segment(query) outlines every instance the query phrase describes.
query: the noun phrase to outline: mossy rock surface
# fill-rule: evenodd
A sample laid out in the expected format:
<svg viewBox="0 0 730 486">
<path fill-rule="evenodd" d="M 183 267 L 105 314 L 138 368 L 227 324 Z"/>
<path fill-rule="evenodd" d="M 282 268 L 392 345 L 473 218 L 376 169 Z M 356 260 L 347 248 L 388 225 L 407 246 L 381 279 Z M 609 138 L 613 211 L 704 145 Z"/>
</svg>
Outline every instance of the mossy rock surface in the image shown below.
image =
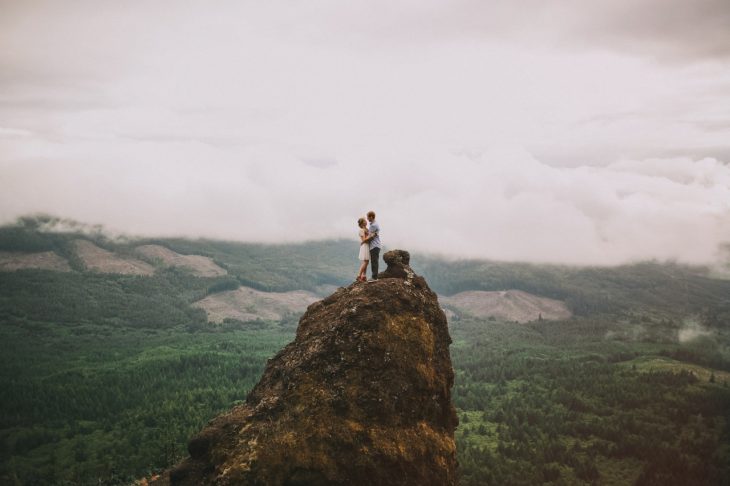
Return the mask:
<svg viewBox="0 0 730 486">
<path fill-rule="evenodd" d="M 407 268 L 407 278 L 383 278 L 373 282 L 353 284 L 310 306 L 299 322 L 296 339 L 270 360 L 260 381 L 248 396 L 246 403 L 215 419 L 189 443 L 190 456 L 160 480 L 183 485 L 215 484 L 270 485 L 320 484 L 378 485 L 456 485 L 456 454 L 454 436 L 457 419 L 450 397 L 454 376 L 449 353 L 450 338 L 446 320 L 435 295 L 423 280 Z"/>
</svg>

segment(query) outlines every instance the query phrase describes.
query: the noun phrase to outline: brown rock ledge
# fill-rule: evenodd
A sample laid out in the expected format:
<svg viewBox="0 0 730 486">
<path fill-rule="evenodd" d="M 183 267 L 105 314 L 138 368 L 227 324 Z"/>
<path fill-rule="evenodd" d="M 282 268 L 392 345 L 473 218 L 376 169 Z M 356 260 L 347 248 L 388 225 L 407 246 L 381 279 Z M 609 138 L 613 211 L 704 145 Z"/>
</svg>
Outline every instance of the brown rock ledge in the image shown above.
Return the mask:
<svg viewBox="0 0 730 486">
<path fill-rule="evenodd" d="M 190 456 L 151 484 L 196 485 L 455 485 L 457 468 L 454 431 L 458 421 L 450 398 L 454 376 L 449 353 L 450 338 L 446 320 L 435 295 L 424 281 L 410 270 L 408 252 L 397 250 L 383 255 L 388 267 L 376 281 L 352 284 L 309 306 L 300 321 L 295 340 L 270 360 L 260 381 L 249 394 L 245 403 L 212 420 L 188 445 Z"/>
</svg>

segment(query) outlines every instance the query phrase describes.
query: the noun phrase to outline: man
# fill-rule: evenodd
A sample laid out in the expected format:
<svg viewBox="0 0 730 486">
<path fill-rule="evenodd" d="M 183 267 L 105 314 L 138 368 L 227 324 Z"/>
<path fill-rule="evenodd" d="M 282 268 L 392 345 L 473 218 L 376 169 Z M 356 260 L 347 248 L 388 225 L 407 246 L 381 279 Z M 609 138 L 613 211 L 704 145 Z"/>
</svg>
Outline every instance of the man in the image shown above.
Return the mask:
<svg viewBox="0 0 730 486">
<path fill-rule="evenodd" d="M 381 241 L 379 235 L 380 229 L 379 225 L 375 220 L 376 214 L 372 211 L 367 212 L 367 219 L 369 223 L 368 229 L 369 233 L 368 239 L 369 243 L 370 258 L 370 262 L 372 274 L 372 279 L 377 280 L 379 259 L 379 254 L 382 247 Z"/>
</svg>

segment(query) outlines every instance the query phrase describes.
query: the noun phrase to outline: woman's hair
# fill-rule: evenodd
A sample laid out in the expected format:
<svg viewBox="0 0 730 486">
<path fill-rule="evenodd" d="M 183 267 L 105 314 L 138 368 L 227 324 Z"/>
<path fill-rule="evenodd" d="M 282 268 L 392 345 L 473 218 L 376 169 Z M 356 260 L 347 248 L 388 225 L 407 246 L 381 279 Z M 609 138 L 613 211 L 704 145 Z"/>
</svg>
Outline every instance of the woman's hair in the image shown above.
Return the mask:
<svg viewBox="0 0 730 486">
<path fill-rule="evenodd" d="M 362 217 L 357 220 L 358 227 L 362 227 L 366 222 L 365 218 L 362 218 Z"/>
</svg>

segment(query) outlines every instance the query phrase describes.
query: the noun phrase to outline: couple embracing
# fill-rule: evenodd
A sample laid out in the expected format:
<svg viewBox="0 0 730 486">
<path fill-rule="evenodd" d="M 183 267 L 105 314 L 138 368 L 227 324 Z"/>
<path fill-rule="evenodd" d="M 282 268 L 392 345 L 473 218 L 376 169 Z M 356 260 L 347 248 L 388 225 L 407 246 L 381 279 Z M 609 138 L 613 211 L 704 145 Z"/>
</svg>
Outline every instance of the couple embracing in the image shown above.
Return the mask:
<svg viewBox="0 0 730 486">
<path fill-rule="evenodd" d="M 372 279 L 377 279 L 378 272 L 379 254 L 382 246 L 379 235 L 380 229 L 379 225 L 375 220 L 375 214 L 372 210 L 367 213 L 367 224 L 365 218 L 359 218 L 358 220 L 360 243 L 359 259 L 361 262 L 359 273 L 356 278 L 356 281 L 367 281 L 366 273 L 368 264 L 370 262 L 372 274 Z"/>
</svg>

